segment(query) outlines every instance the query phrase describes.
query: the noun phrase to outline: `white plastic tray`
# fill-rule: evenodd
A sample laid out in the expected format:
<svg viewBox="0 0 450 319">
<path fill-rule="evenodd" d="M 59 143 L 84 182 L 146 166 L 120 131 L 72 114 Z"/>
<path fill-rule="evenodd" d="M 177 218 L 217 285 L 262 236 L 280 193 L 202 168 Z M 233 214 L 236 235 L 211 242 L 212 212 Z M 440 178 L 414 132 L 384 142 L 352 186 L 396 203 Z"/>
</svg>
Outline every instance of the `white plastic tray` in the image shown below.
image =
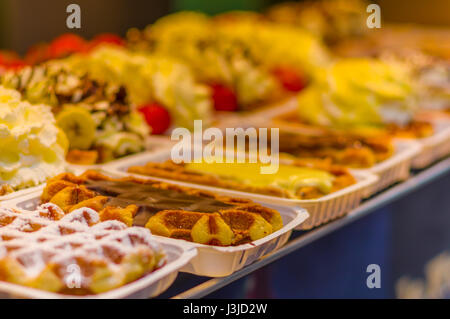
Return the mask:
<svg viewBox="0 0 450 319">
<path fill-rule="evenodd" d="M 43 184 L 40 185 L 23 189 L 16 191 L 13 192 L 3 196 L 0 196 L 0 203 L 2 204 L 16 198 L 24 196 L 28 194 L 33 193 L 37 191 L 42 190 L 44 186 L 43 187 Z"/>
<path fill-rule="evenodd" d="M 307 210 L 311 217 L 295 229 L 300 230 L 307 230 L 342 216 L 358 206 L 369 188 L 378 180 L 378 177 L 368 172 L 354 172 L 353 174 L 357 180 L 357 183 L 345 188 L 317 199 L 309 200 L 288 199 L 284 198 L 253 193 L 232 190 L 184 182 L 142 175 L 127 173 L 127 169 L 131 166 L 138 165 L 143 165 L 150 161 L 155 162 L 163 162 L 169 159 L 170 151 L 165 150 L 148 155 L 137 156 L 132 160 L 109 166 L 106 171 L 113 174 L 123 175 L 131 175 L 140 178 L 144 178 L 168 182 L 184 186 L 212 191 L 229 196 L 249 198 L 264 203 L 269 203 L 286 206 L 299 206 Z"/>
<path fill-rule="evenodd" d="M 416 169 L 420 169 L 424 168 L 428 166 L 434 162 L 450 154 L 450 121 L 446 120 L 436 120 L 434 122 L 435 134 L 429 137 L 417 140 L 422 145 L 422 149 L 420 153 L 416 156 L 412 162 L 412 168 Z"/>
<path fill-rule="evenodd" d="M 248 244 L 230 247 L 223 247 L 206 245 L 188 242 L 183 240 L 167 238 L 159 236 L 155 236 L 160 241 L 168 244 L 179 245 L 197 251 L 197 255 L 192 257 L 189 263 L 185 263 L 180 271 L 192 273 L 200 276 L 219 277 L 227 276 L 262 257 L 274 251 L 282 246 L 288 241 L 293 229 L 297 227 L 309 217 L 308 211 L 298 207 L 286 207 L 270 204 L 263 204 L 266 206 L 278 210 L 283 220 L 283 227 L 279 230 L 263 238 Z M 8 206 L 26 210 L 34 210 L 38 205 L 41 192 L 30 194 L 23 198 L 10 201 Z"/>
<path fill-rule="evenodd" d="M 169 242 L 158 236 L 153 236 L 155 241 L 159 242 L 162 246 L 167 256 L 167 263 L 159 269 L 135 281 L 124 286 L 101 294 L 85 296 L 76 296 L 54 293 L 0 281 L 0 298 L 22 298 L 45 299 L 107 299 L 130 298 L 147 298 L 154 297 L 162 293 L 173 283 L 177 276 L 180 269 L 189 263 L 197 254 L 197 250 L 188 245 L 180 241 Z M 15 199 L 4 206 L 17 207 L 23 209 L 33 209 L 37 206 L 40 192 L 36 192 L 25 196 L 21 199 Z"/>
<path fill-rule="evenodd" d="M 186 244 L 198 250 L 197 256 L 192 259 L 190 263 L 183 267 L 181 271 L 190 273 L 201 276 L 216 277 L 222 277 L 230 275 L 235 272 L 282 247 L 288 240 L 293 230 L 299 225 L 307 219 L 309 215 L 307 211 L 298 207 L 284 207 L 275 205 L 265 204 L 263 205 L 277 210 L 280 214 L 283 220 L 283 227 L 279 230 L 265 237 L 250 243 L 236 246 L 224 247 L 206 245 L 187 242 Z M 163 238 L 169 242 L 176 242 L 181 240 L 167 238 Z"/>
<path fill-rule="evenodd" d="M 374 174 L 378 176 L 379 180 L 370 187 L 367 188 L 364 194 L 365 198 L 369 197 L 390 186 L 398 182 L 408 179 L 410 175 L 411 163 L 416 155 L 421 152 L 422 148 L 420 144 L 414 141 L 396 140 L 394 143 L 395 150 L 393 155 L 389 158 L 367 169 L 352 169 L 352 172 L 366 172 Z"/>
</svg>

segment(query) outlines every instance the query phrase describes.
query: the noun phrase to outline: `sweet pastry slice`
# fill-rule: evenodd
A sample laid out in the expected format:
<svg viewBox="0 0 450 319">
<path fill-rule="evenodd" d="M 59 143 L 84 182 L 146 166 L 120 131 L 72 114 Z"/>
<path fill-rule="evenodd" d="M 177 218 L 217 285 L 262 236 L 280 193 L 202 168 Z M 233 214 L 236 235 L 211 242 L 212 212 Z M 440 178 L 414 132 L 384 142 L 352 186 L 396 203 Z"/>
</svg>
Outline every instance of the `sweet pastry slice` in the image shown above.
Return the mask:
<svg viewBox="0 0 450 319">
<path fill-rule="evenodd" d="M 142 166 L 132 166 L 127 170 L 131 173 L 170 179 L 199 184 L 273 196 L 297 199 L 309 199 L 318 198 L 353 184 L 357 181 L 345 168 L 323 163 L 321 165 L 317 162 L 297 161 L 289 165 L 285 164 L 280 164 L 276 173 L 272 174 L 261 174 L 260 169 L 264 166 L 260 163 L 218 163 L 211 161 L 207 161 L 200 163 L 186 163 L 176 164 L 170 160 L 164 163 L 154 163 L 150 162 Z"/>
</svg>

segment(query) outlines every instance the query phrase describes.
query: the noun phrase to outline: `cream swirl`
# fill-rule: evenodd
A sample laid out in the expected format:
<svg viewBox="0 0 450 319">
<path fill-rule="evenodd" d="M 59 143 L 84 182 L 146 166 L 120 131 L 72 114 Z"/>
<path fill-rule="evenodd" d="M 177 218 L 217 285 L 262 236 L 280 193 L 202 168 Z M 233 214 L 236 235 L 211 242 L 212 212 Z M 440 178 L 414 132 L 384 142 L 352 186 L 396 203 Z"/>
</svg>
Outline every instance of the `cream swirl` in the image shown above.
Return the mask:
<svg viewBox="0 0 450 319">
<path fill-rule="evenodd" d="M 54 118 L 50 108 L 45 105 L 34 105 L 22 100 L 19 92 L 0 86 L 0 184 L 7 184 L 15 190 L 40 184 L 48 178 L 61 173 L 65 167 L 65 154 L 67 150 L 68 142 L 63 132 L 56 127 Z"/>
</svg>

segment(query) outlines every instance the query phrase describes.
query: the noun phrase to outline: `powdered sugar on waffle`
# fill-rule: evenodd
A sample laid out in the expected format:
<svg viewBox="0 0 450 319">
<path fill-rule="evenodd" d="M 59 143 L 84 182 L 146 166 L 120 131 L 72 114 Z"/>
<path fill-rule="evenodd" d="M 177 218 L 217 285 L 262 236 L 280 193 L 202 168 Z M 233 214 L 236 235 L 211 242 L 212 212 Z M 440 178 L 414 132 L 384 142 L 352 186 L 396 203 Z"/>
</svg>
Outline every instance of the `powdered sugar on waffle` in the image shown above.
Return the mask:
<svg viewBox="0 0 450 319">
<path fill-rule="evenodd" d="M 147 254 L 161 257 L 160 266 L 165 260 L 164 253 L 161 247 L 153 238 L 149 230 L 144 228 L 134 227 L 129 228 L 121 222 L 113 220 L 101 222 L 97 212 L 89 208 L 81 208 L 65 215 L 60 208 L 52 204 L 44 204 L 34 211 L 25 211 L 8 208 L 0 208 L 0 260 L 4 258 L 10 258 L 19 262 L 26 276 L 31 278 L 39 275 L 49 263 L 61 265 L 76 264 L 79 258 L 86 262 L 93 261 L 105 263 L 109 269 L 120 272 L 121 262 L 125 257 L 133 255 L 141 256 Z"/>
</svg>

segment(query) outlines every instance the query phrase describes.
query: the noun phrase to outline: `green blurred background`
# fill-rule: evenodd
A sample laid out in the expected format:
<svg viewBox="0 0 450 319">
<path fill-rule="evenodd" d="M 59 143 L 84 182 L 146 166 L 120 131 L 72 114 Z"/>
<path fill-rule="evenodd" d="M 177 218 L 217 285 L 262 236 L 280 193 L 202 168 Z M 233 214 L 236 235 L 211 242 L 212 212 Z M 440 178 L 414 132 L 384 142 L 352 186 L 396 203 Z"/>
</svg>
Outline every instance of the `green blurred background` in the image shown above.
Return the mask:
<svg viewBox="0 0 450 319">
<path fill-rule="evenodd" d="M 66 6 L 72 3 L 80 4 L 82 11 L 82 28 L 75 32 L 88 38 L 101 32 L 114 32 L 123 35 L 129 27 L 137 27 L 141 28 L 154 21 L 159 17 L 168 13 L 180 10 L 198 10 L 213 14 L 229 10 L 260 10 L 272 4 L 283 1 L 275 0 L 176 0 L 168 1 L 146 0 L 0 0 L 0 47 L 11 49 L 24 53 L 29 46 L 41 41 L 47 41 L 62 33 L 70 31 L 66 26 L 65 22 L 67 17 Z M 383 21 L 414 22 L 426 24 L 445 25 L 450 26 L 450 0 L 377 0 L 381 7 Z"/>
</svg>

